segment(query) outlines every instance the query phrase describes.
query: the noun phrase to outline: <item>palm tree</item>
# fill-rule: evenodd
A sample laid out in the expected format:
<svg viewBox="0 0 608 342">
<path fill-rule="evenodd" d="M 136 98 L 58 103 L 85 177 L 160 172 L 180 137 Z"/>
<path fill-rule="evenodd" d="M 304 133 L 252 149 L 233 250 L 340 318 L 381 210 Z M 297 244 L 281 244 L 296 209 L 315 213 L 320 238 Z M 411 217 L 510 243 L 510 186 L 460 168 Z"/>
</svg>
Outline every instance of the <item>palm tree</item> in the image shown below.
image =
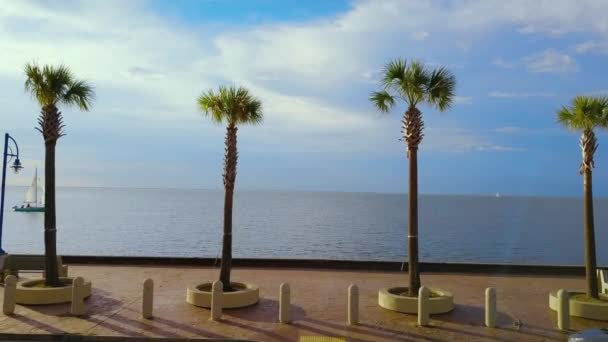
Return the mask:
<svg viewBox="0 0 608 342">
<path fill-rule="evenodd" d="M 225 147 L 223 181 L 225 189 L 223 238 L 223 242 L 220 277 L 224 291 L 232 291 L 230 276 L 232 260 L 232 221 L 233 199 L 236 176 L 238 154 L 237 149 L 237 134 L 238 126 L 244 124 L 259 124 L 263 121 L 262 105 L 261 101 L 252 96 L 246 88 L 226 87 L 221 86 L 217 93 L 213 90 L 209 90 L 198 97 L 198 104 L 201 111 L 214 122 L 218 124 L 226 123 L 227 127 L 225 142 Z"/>
<path fill-rule="evenodd" d="M 427 104 L 441 111 L 447 110 L 453 101 L 456 82 L 454 75 L 443 66 L 432 70 L 428 69 L 423 63 L 414 60 L 408 65 L 404 59 L 397 59 L 386 64 L 381 82 L 383 90 L 371 93 L 370 100 L 380 112 L 389 112 L 396 104 L 396 100 L 403 100 L 408 107 L 403 115 L 402 124 L 403 141 L 407 144 L 407 155 L 409 159 L 409 223 L 408 250 L 409 296 L 417 296 L 420 285 L 420 279 L 418 261 L 418 186 L 417 163 L 417 151 L 422 140 L 424 123 L 421 111 L 416 107 L 421 104 Z"/>
<path fill-rule="evenodd" d="M 563 106 L 557 113 L 557 121 L 564 126 L 572 130 L 581 131 L 580 145 L 582 152 L 582 162 L 579 169 L 580 174 L 583 175 L 584 210 L 585 245 L 586 285 L 586 292 L 589 297 L 599 299 L 596 269 L 596 255 L 594 225 L 593 210 L 592 177 L 592 170 L 594 166 L 594 155 L 598 146 L 594 130 L 596 128 L 606 128 L 608 125 L 608 97 L 600 97 L 578 96 L 572 100 L 570 107 Z"/>
<path fill-rule="evenodd" d="M 56 244 L 56 214 L 55 191 L 55 150 L 58 139 L 65 135 L 62 113 L 58 109 L 57 105 L 76 106 L 83 111 L 88 111 L 95 94 L 92 86 L 85 81 L 77 80 L 66 66 L 62 65 L 56 67 L 47 65 L 40 67 L 34 63 L 27 63 L 24 70 L 26 77 L 25 90 L 33 96 L 41 107 L 41 112 L 38 119 L 39 127 L 35 128 L 42 133 L 45 145 L 45 202 L 46 207 L 44 217 L 45 267 L 46 276 L 45 281 L 46 286 L 55 287 L 63 285 L 59 278 L 58 274 Z"/>
</svg>

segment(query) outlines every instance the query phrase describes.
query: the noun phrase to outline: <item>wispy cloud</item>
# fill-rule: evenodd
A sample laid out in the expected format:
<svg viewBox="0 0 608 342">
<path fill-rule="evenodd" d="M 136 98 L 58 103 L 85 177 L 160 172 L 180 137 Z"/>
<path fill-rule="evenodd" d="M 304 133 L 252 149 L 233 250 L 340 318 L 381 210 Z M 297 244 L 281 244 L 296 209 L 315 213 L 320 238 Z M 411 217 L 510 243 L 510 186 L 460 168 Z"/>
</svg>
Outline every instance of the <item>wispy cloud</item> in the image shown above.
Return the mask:
<svg viewBox="0 0 608 342">
<path fill-rule="evenodd" d="M 551 97 L 555 96 L 555 94 L 548 92 L 514 92 L 496 91 L 492 91 L 488 93 L 488 96 L 492 97 L 503 98 L 518 98 L 539 97 Z"/>
<path fill-rule="evenodd" d="M 463 128 L 438 127 L 436 128 L 430 128 L 425 131 L 425 138 L 424 143 L 421 148 L 439 152 L 450 153 L 480 152 L 487 151 L 508 152 L 520 150 L 511 146 L 499 144 L 492 141 L 491 137 L 487 133 Z"/>
<path fill-rule="evenodd" d="M 454 102 L 458 104 L 472 104 L 473 102 L 473 97 L 469 96 L 455 96 L 454 98 Z"/>
<path fill-rule="evenodd" d="M 502 126 L 504 127 L 500 127 L 492 129 L 491 130 L 492 132 L 506 134 L 514 134 L 518 133 L 522 131 L 522 129 L 521 127 L 511 126 Z"/>
<path fill-rule="evenodd" d="M 537 73 L 569 73 L 578 71 L 579 68 L 574 58 L 566 54 L 560 52 L 554 49 L 549 49 L 523 58 L 523 61 L 530 72 Z"/>
<path fill-rule="evenodd" d="M 454 6 L 455 1 L 356 1 L 344 12 L 309 21 L 269 21 L 259 24 L 215 26 L 202 23 L 182 22 L 154 11 L 143 1 L 108 0 L 95 2 L 75 0 L 68 2 L 3 1 L 0 7 L 0 49 L 3 53 L 0 65 L 0 83 L 10 79 L 10 88 L 22 88 L 22 67 L 25 62 L 37 59 L 42 63 L 67 63 L 78 76 L 91 80 L 98 88 L 98 98 L 92 115 L 112 118 L 119 128 L 126 117 L 142 126 L 154 121 L 166 127 L 167 134 L 181 135 L 184 126 L 199 118 L 194 100 L 202 90 L 222 84 L 247 85 L 265 104 L 265 125 L 242 131 L 243 138 L 255 143 L 245 148 L 266 147 L 291 151 L 309 150 L 318 153 L 368 152 L 378 154 L 398 138 L 398 127 L 377 119 L 362 103 L 377 81 L 382 63 L 401 54 L 422 57 L 458 70 L 459 84 L 468 86 L 467 68 L 478 61 L 463 65 L 453 55 L 472 48 L 488 48 L 479 44 L 498 30 L 514 27 L 525 33 L 544 37 L 548 34 L 577 33 L 608 34 L 605 16 L 608 11 L 608 0 L 505 1 L 497 0 L 469 0 Z M 499 141 L 495 133 L 515 133 L 506 127 L 495 132 L 468 130 L 453 122 L 453 127 L 437 130 L 430 125 L 423 147 L 434 152 L 519 151 Z M 576 61 L 565 53 L 550 49 L 540 54 L 513 61 L 497 58 L 491 64 L 504 68 L 527 68 L 533 72 L 571 72 L 579 69 Z M 511 92 L 495 90 L 487 95 L 502 98 L 550 97 L 555 94 L 540 92 Z M 470 87 L 454 99 L 457 104 L 471 104 L 487 91 Z M 221 136 L 222 130 L 202 122 L 193 134 L 202 139 Z M 579 47 L 578 52 L 600 51 L 598 42 Z M 24 97 L 6 100 L 18 109 L 30 100 Z M 126 134 L 124 129 L 117 128 L 115 134 Z M 395 36 L 401 45 L 396 49 Z M 84 160 L 76 158 L 74 164 Z"/>
<path fill-rule="evenodd" d="M 516 65 L 516 63 L 507 61 L 501 58 L 495 58 L 491 63 L 491 65 L 497 66 L 503 68 L 510 69 L 515 67 Z"/>
<path fill-rule="evenodd" d="M 419 41 L 423 41 L 427 39 L 430 35 L 428 32 L 424 31 L 417 31 L 413 33 L 412 32 L 411 36 L 414 40 Z"/>
<path fill-rule="evenodd" d="M 586 41 L 575 46 L 575 51 L 580 54 L 590 53 L 607 54 L 608 54 L 608 42 L 604 41 L 605 42 L 591 41 Z"/>
</svg>

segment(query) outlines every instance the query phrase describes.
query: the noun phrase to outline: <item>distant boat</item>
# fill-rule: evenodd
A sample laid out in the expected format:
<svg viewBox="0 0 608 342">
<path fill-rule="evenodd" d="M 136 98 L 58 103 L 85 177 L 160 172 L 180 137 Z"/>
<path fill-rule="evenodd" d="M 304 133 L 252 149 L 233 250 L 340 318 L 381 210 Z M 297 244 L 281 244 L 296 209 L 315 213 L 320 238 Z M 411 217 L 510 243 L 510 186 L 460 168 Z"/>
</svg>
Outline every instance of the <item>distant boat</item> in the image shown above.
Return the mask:
<svg viewBox="0 0 608 342">
<path fill-rule="evenodd" d="M 20 206 L 14 206 L 13 209 L 16 212 L 45 212 L 44 197 L 44 190 L 38 184 L 37 168 L 32 182 L 26 193 L 25 197 L 24 204 Z"/>
<path fill-rule="evenodd" d="M 500 198 L 501 196 L 499 192 L 497 192 L 495 196 L 496 198 Z"/>
</svg>

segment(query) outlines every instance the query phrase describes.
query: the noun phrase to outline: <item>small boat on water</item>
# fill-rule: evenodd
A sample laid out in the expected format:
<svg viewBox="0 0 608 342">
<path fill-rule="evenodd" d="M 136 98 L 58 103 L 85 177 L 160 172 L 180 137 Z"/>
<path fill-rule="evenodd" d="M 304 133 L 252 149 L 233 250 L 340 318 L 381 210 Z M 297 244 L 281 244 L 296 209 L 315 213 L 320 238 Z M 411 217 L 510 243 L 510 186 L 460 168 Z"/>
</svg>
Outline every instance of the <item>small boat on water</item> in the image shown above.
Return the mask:
<svg viewBox="0 0 608 342">
<path fill-rule="evenodd" d="M 14 206 L 13 209 L 16 212 L 45 212 L 44 197 L 44 191 L 42 187 L 38 183 L 37 168 L 32 182 L 26 193 L 25 197 L 24 204 L 20 206 Z"/>
<path fill-rule="evenodd" d="M 496 198 L 500 198 L 501 196 L 499 192 L 497 192 L 495 196 Z"/>
</svg>

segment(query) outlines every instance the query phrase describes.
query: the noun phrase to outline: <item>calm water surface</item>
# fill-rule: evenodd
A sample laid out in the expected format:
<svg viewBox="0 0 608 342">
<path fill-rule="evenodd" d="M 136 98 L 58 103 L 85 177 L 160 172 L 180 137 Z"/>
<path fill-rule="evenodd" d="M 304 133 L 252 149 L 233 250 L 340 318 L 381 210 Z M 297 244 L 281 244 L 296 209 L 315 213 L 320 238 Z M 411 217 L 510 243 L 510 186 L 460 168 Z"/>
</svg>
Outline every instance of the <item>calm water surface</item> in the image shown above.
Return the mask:
<svg viewBox="0 0 608 342">
<path fill-rule="evenodd" d="M 234 216 L 234 256 L 241 257 L 313 258 L 404 261 L 407 255 L 407 195 L 355 193 L 258 192 L 238 192 L 235 199 Z M 223 192 L 206 190 L 60 188 L 57 193 L 58 209 L 58 249 L 60 254 L 158 256 L 216 257 L 220 252 L 223 207 Z M 522 263 L 527 264 L 583 264 L 582 199 L 572 198 L 500 197 L 423 195 L 420 200 L 421 261 Z M 43 253 L 43 215 L 35 213 L 17 213 L 5 208 L 4 247 L 9 253 Z M 604 265 L 608 261 L 608 235 L 608 200 L 600 199 L 595 202 L 598 260 Z M 11 187 L 7 192 L 6 208 L 21 203 L 26 188 Z"/>
</svg>

